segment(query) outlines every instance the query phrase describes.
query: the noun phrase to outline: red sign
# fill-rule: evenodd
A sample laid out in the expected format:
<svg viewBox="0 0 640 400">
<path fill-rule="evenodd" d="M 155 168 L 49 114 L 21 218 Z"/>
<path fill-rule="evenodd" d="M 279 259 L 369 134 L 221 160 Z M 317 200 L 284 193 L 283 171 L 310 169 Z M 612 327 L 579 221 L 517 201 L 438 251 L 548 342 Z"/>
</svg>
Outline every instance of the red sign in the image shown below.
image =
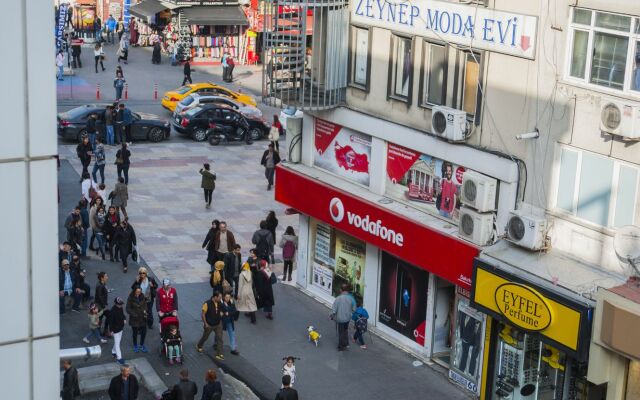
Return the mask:
<svg viewBox="0 0 640 400">
<path fill-rule="evenodd" d="M 395 183 L 399 182 L 405 174 L 414 164 L 417 161 L 421 154 L 412 150 L 390 143 L 388 144 L 387 165 L 387 174 L 394 184 Z"/>
<path fill-rule="evenodd" d="M 342 126 L 317 118 L 315 120 L 315 147 L 319 154 L 323 154 L 327 149 L 330 144 L 335 138 L 339 131 L 341 130 Z"/>
<path fill-rule="evenodd" d="M 276 168 L 277 181 L 274 199 L 305 214 L 325 222 L 346 233 L 372 244 L 397 257 L 466 289 L 471 289 L 472 263 L 480 250 L 471 244 L 442 233 L 360 198 L 285 167 L 280 166 Z"/>
</svg>

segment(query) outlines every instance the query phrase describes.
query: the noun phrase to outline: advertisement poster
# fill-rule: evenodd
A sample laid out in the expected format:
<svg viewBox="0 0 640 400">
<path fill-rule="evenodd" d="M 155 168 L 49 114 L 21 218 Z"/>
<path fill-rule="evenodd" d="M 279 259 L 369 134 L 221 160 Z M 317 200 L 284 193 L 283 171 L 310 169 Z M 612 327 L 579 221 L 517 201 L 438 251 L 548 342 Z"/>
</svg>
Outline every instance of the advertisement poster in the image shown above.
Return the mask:
<svg viewBox="0 0 640 400">
<path fill-rule="evenodd" d="M 340 294 L 340 288 L 342 284 L 347 283 L 351 284 L 353 291 L 352 292 L 356 298 L 362 299 L 364 292 L 364 275 L 366 244 L 339 231 L 336 231 L 335 272 L 333 294 L 334 298 Z"/>
<path fill-rule="evenodd" d="M 393 144 L 389 143 L 387 154 L 387 184 L 386 194 L 390 196 L 454 221 L 458 221 L 460 205 L 460 189 L 466 169 L 461 166 Z"/>
<path fill-rule="evenodd" d="M 315 262 L 313 263 L 312 284 L 327 294 L 332 294 L 333 279 L 334 277 L 333 270 Z"/>
<path fill-rule="evenodd" d="M 467 299 L 460 299 L 457 308 L 457 316 L 455 333 L 454 348 L 452 358 L 451 369 L 449 374 L 450 378 L 473 392 L 477 392 L 477 387 L 483 342 L 483 319 L 481 314 L 469 306 Z"/>
<path fill-rule="evenodd" d="M 371 153 L 371 137 L 333 123 L 316 118 L 314 127 L 315 137 L 315 147 L 316 153 L 314 159 L 315 166 L 337 175 L 365 186 L 369 186 L 370 177 L 369 174 L 369 168 Z"/>
<path fill-rule="evenodd" d="M 378 320 L 385 325 L 424 346 L 428 283 L 428 272 L 412 266 L 388 254 L 383 252 L 381 268 L 379 310 Z"/>
<path fill-rule="evenodd" d="M 131 0 L 123 0 L 123 20 L 125 29 L 128 33 L 129 28 L 129 24 L 131 16 L 130 12 Z"/>
<path fill-rule="evenodd" d="M 56 30 L 56 44 L 58 49 L 61 48 L 64 41 L 64 30 L 67 17 L 68 8 L 68 4 L 62 3 L 59 7 L 58 13 L 58 18 Z"/>
</svg>

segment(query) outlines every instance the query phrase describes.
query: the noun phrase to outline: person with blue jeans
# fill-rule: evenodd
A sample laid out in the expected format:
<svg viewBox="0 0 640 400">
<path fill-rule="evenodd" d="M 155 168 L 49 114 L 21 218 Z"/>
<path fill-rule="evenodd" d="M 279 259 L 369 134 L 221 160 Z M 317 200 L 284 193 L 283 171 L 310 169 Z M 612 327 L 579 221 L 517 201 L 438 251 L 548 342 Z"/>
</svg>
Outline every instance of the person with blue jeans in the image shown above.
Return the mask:
<svg viewBox="0 0 640 400">
<path fill-rule="evenodd" d="M 115 142 L 114 119 L 114 107 L 109 104 L 106 108 L 104 116 L 105 130 L 106 140 L 106 144 L 112 146 Z"/>
<path fill-rule="evenodd" d="M 87 207 L 89 202 L 84 198 L 82 198 L 79 203 L 80 209 L 80 215 L 82 223 L 83 232 L 82 232 L 81 255 L 82 257 L 86 257 L 87 250 L 88 244 L 88 229 L 90 225 L 89 215 Z"/>
<path fill-rule="evenodd" d="M 96 144 L 95 148 L 94 153 L 95 160 L 92 172 L 93 181 L 97 183 L 97 176 L 96 172 L 100 171 L 101 183 L 104 183 L 104 172 L 106 161 L 106 157 L 104 147 L 101 140 L 98 136 L 96 139 Z"/>
<path fill-rule="evenodd" d="M 114 80 L 114 84 L 115 91 L 116 101 L 120 101 L 122 98 L 122 94 L 126 81 L 123 76 L 122 73 L 118 72 L 115 79 Z M 121 104 L 121 106 L 123 106 L 124 107 L 125 106 Z"/>
<path fill-rule="evenodd" d="M 96 139 L 97 128 L 96 127 L 97 118 L 97 114 L 93 113 L 88 117 L 86 125 L 86 129 L 91 147 L 93 149 L 95 149 Z"/>
<path fill-rule="evenodd" d="M 111 44 L 115 43 L 114 42 L 114 33 L 116 30 L 117 22 L 112 15 L 109 15 L 109 17 L 106 22 L 107 30 L 107 42 Z"/>
<path fill-rule="evenodd" d="M 64 63 L 65 57 L 62 48 L 58 51 L 58 53 L 56 57 L 56 65 L 58 69 L 58 74 L 57 79 L 61 81 L 65 79 L 63 79 L 64 71 Z"/>
<path fill-rule="evenodd" d="M 351 294 L 351 286 L 348 284 L 342 284 L 341 289 L 341 294 L 335 298 L 332 308 L 331 318 L 336 322 L 338 333 L 338 351 L 345 351 L 348 345 L 348 329 L 349 323 L 356 308 L 356 303 L 353 296 Z"/>
<path fill-rule="evenodd" d="M 72 310 L 79 313 L 79 307 L 82 297 L 81 291 L 79 287 L 77 287 L 77 277 L 70 269 L 70 262 L 66 259 L 61 260 L 61 268 L 59 268 L 59 302 L 60 314 L 64 314 L 66 310 L 65 303 L 65 298 L 70 296 L 73 300 Z"/>
<path fill-rule="evenodd" d="M 231 352 L 234 356 L 240 354 L 237 350 L 237 345 L 234 327 L 234 321 L 238 313 L 235 305 L 232 298 L 231 293 L 225 293 L 223 299 L 223 311 L 224 315 L 222 318 L 223 325 L 223 329 L 227 331 L 229 337 Z"/>
</svg>

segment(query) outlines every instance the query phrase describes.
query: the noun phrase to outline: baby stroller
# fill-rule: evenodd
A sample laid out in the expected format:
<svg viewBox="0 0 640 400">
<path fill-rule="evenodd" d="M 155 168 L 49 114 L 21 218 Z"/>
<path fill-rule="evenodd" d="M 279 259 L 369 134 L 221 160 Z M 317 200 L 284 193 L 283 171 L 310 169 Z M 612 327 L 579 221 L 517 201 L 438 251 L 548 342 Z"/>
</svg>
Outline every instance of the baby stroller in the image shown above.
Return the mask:
<svg viewBox="0 0 640 400">
<path fill-rule="evenodd" d="M 160 333 L 161 339 L 160 354 L 166 356 L 169 361 L 177 358 L 175 354 L 170 359 L 169 356 L 168 345 L 179 345 L 180 353 L 181 357 L 183 354 L 182 342 L 181 338 L 176 340 L 167 338 L 169 331 L 171 326 L 175 326 L 178 330 L 178 336 L 180 337 L 179 325 L 179 321 L 177 317 L 173 316 L 168 316 L 160 319 Z M 182 364 L 184 359 L 182 357 L 179 359 L 179 363 Z"/>
</svg>

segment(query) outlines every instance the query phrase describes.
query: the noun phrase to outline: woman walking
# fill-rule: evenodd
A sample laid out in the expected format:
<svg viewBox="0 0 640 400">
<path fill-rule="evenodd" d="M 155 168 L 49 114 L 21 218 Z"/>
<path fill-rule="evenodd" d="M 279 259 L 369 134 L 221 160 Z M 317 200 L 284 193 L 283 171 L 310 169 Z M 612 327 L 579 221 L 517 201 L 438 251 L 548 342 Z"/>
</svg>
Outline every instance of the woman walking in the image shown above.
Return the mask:
<svg viewBox="0 0 640 400">
<path fill-rule="evenodd" d="M 126 35 L 123 35 L 120 40 L 119 48 L 117 53 L 118 57 L 118 62 L 119 64 L 122 59 L 124 62 L 124 64 L 128 64 L 128 50 L 129 46 L 128 39 Z"/>
<path fill-rule="evenodd" d="M 273 117 L 273 121 L 272 125 L 270 129 L 269 138 L 268 138 L 273 144 L 275 149 L 279 152 L 279 139 L 283 132 L 283 127 L 279 119 L 278 115 L 274 114 Z"/>
<path fill-rule="evenodd" d="M 294 260 L 298 245 L 298 239 L 292 226 L 288 226 L 285 231 L 285 232 L 280 241 L 279 246 L 283 249 L 282 252 L 284 263 L 284 269 L 283 280 L 292 281 L 293 260 Z"/>
<path fill-rule="evenodd" d="M 256 275 L 256 280 L 255 284 L 257 296 L 257 302 L 258 308 L 262 308 L 266 314 L 266 318 L 272 320 L 273 318 L 273 313 L 272 308 L 275 304 L 271 278 L 271 272 L 266 261 L 264 260 L 260 260 L 258 273 Z"/>
<path fill-rule="evenodd" d="M 126 323 L 126 319 L 123 310 L 124 300 L 118 296 L 115 300 L 114 305 L 111 309 L 109 315 L 109 325 L 113 335 L 114 343 L 112 349 L 112 355 L 117 361 L 121 365 L 125 364 L 125 360 L 123 359 L 120 344 L 124 327 Z"/>
<path fill-rule="evenodd" d="M 119 261 L 118 258 L 118 253 L 116 248 L 115 236 L 116 230 L 120 223 L 120 218 L 115 206 L 110 206 L 103 225 L 102 230 L 105 236 L 106 242 L 108 245 L 110 256 L 110 262 L 114 262 L 114 251 L 115 253 L 115 262 Z"/>
<path fill-rule="evenodd" d="M 92 224 L 96 227 L 92 227 L 92 230 L 97 240 L 98 244 L 98 248 L 96 249 L 96 253 L 101 255 L 102 260 L 105 260 L 105 236 L 101 226 L 103 226 L 107 216 L 103 205 L 100 205 L 97 212 L 95 212 L 93 217 Z"/>
<path fill-rule="evenodd" d="M 153 45 L 152 58 L 152 64 L 160 64 L 161 62 L 161 45 L 159 41 L 155 41 Z"/>
<path fill-rule="evenodd" d="M 147 269 L 144 267 L 140 267 L 138 270 L 138 276 L 132 286 L 132 290 L 135 286 L 139 286 L 141 289 L 146 301 L 147 313 L 147 325 L 150 330 L 153 326 L 153 315 L 152 311 L 155 300 L 156 295 L 156 291 L 158 287 L 156 280 L 152 277 L 149 277 Z"/>
<path fill-rule="evenodd" d="M 239 285 L 238 296 L 236 306 L 237 311 L 243 312 L 250 317 L 251 323 L 256 324 L 256 317 L 257 305 L 254 293 L 254 286 L 252 274 L 249 263 L 245 262 L 242 267 L 242 271 L 239 278 Z"/>
<path fill-rule="evenodd" d="M 135 285 L 127 300 L 126 310 L 129 317 L 129 324 L 132 328 L 134 351 L 136 353 L 140 352 L 147 353 L 148 351 L 144 344 L 147 328 L 147 302 L 140 286 Z M 138 335 L 140 338 L 140 344 L 138 347 Z"/>
<path fill-rule="evenodd" d="M 128 174 L 130 165 L 130 161 L 131 153 L 126 142 L 123 141 L 120 149 L 116 153 L 116 161 L 115 161 L 117 168 L 117 174 L 119 179 L 124 174 L 124 184 L 128 186 L 128 181 L 129 177 Z"/>
<path fill-rule="evenodd" d="M 121 100 L 122 98 L 122 94 L 126 81 L 123 76 L 122 73 L 117 73 L 113 85 L 115 89 L 116 101 L 117 102 Z"/>
<path fill-rule="evenodd" d="M 112 204 L 116 209 L 118 213 L 122 211 L 124 217 L 127 218 L 127 214 L 126 210 L 128 199 L 128 188 L 123 177 L 119 177 L 113 192 Z"/>
<path fill-rule="evenodd" d="M 94 50 L 95 68 L 95 72 L 98 73 L 98 63 L 100 64 L 102 71 L 106 70 L 103 63 L 104 59 L 104 52 L 101 43 L 95 43 Z"/>
<path fill-rule="evenodd" d="M 207 400 L 222 399 L 222 388 L 221 384 L 217 380 L 217 375 L 215 369 L 209 369 L 206 373 L 205 378 L 206 384 L 204 385 L 201 400 Z"/>
<path fill-rule="evenodd" d="M 95 292 L 95 296 L 94 300 L 96 305 L 98 306 L 99 310 L 104 311 L 101 317 L 101 323 L 104 319 L 104 327 L 102 331 L 102 337 L 110 337 L 111 333 L 109 329 L 108 316 L 109 318 L 108 299 L 108 295 L 109 291 L 106 285 L 108 278 L 107 273 L 102 271 L 97 274 L 97 280 Z"/>
<path fill-rule="evenodd" d="M 97 172 L 100 172 L 101 183 L 104 184 L 104 171 L 106 162 L 106 158 L 104 146 L 99 136 L 96 136 L 96 143 L 95 150 L 93 154 L 95 158 L 95 160 L 92 172 L 93 182 L 97 183 Z"/>
<path fill-rule="evenodd" d="M 214 244 L 217 233 L 219 229 L 219 221 L 216 219 L 212 221 L 211 227 L 208 232 L 203 242 L 202 248 L 207 250 L 207 261 L 210 266 L 210 271 L 213 272 L 214 268 L 213 269 L 214 264 L 217 260 L 217 256 Z"/>
<path fill-rule="evenodd" d="M 205 208 L 209 209 L 211 207 L 212 195 L 215 188 L 215 184 L 216 176 L 215 172 L 211 171 L 209 163 L 204 163 L 199 172 L 202 176 L 201 187 L 204 191 L 205 203 Z"/>
<path fill-rule="evenodd" d="M 122 263 L 123 267 L 123 271 L 125 274 L 128 270 L 128 257 L 133 251 L 137 243 L 136 238 L 135 232 L 130 224 L 128 224 L 128 219 L 125 217 L 120 226 L 116 231 L 115 236 L 115 240 Z"/>
<path fill-rule="evenodd" d="M 267 224 L 267 229 L 271 232 L 273 240 L 273 243 L 276 243 L 276 229 L 278 225 L 278 219 L 276 218 L 275 211 L 271 210 L 268 214 L 265 220 Z"/>
<path fill-rule="evenodd" d="M 96 226 L 96 221 L 95 216 L 101 206 L 104 206 L 101 196 L 96 196 L 91 202 L 91 206 L 89 210 L 89 220 L 90 226 L 92 230 L 92 234 L 89 243 L 89 249 L 93 251 L 98 251 L 94 246 L 94 241 L 96 238 L 96 231 L 101 230 L 101 226 Z"/>
</svg>

